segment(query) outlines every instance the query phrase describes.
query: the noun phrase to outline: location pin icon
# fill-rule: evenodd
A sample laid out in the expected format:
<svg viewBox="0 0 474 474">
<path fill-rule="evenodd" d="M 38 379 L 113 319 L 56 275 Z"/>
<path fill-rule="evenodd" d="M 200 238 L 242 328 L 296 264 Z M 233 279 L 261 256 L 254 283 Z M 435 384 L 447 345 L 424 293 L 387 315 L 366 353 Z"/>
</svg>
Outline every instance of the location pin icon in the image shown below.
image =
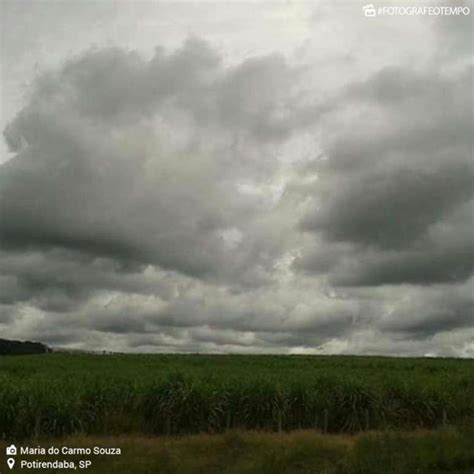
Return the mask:
<svg viewBox="0 0 474 474">
<path fill-rule="evenodd" d="M 11 458 L 9 458 L 8 460 L 7 458 L 7 463 L 9 468 L 12 469 L 13 469 L 13 468 L 15 464 L 15 459 Z"/>
</svg>

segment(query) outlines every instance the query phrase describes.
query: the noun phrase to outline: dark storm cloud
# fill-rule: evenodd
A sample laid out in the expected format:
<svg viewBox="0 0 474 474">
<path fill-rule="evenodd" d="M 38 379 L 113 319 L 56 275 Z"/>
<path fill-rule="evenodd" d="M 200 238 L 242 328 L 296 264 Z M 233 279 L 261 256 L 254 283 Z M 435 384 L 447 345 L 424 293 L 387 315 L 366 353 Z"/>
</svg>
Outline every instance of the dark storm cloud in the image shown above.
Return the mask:
<svg viewBox="0 0 474 474">
<path fill-rule="evenodd" d="M 360 24 L 351 17 L 344 32 L 355 37 L 353 55 L 340 51 L 339 38 L 332 37 L 319 49 L 320 31 L 297 56 L 315 64 L 296 65 L 296 57 L 270 54 L 236 60 L 193 37 L 172 53 L 158 47 L 149 56 L 124 48 L 93 48 L 36 77 L 20 109 L 3 132 L 12 153 L 0 167 L 0 332 L 12 338 L 33 339 L 74 348 L 153 351 L 271 352 L 304 351 L 407 354 L 472 354 L 472 293 L 473 249 L 472 72 L 464 52 L 451 53 L 466 31 L 457 34 L 450 24 L 429 24 L 434 34 L 447 45 L 414 57 L 392 52 L 391 33 L 402 38 L 398 27 L 376 44 L 371 26 L 361 17 Z M 414 19 L 419 35 L 422 19 Z M 401 51 L 413 49 L 407 40 Z"/>
<path fill-rule="evenodd" d="M 297 76 L 278 55 L 251 59 L 231 68 L 221 68 L 217 54 L 200 40 L 191 39 L 174 54 L 166 55 L 159 48 L 149 62 L 136 53 L 114 49 L 93 51 L 68 62 L 57 72 L 47 73 L 38 79 L 29 103 L 5 129 L 6 140 L 16 156 L 2 166 L 0 178 L 0 242 L 4 248 L 16 250 L 62 248 L 120 260 L 128 265 L 149 263 L 190 275 L 205 278 L 239 274 L 236 278 L 256 284 L 261 277 L 252 274 L 254 263 L 265 265 L 266 251 L 249 236 L 244 249 L 235 250 L 231 261 L 222 233 L 239 225 L 239 221 L 258 217 L 261 211 L 238 190 L 238 180 L 253 179 L 255 172 L 265 161 L 234 160 L 247 153 L 245 141 L 256 151 L 262 141 L 282 138 L 282 122 L 289 113 L 279 97 L 289 98 L 290 80 Z M 267 172 L 279 164 L 266 162 Z"/>
<path fill-rule="evenodd" d="M 353 261 L 343 264 L 330 275 L 332 282 L 337 285 L 348 286 L 375 286 L 383 284 L 420 284 L 453 283 L 463 281 L 470 277 L 474 270 L 474 246 L 471 241 L 466 243 L 460 248 L 429 248 L 423 247 L 402 252 L 393 252 L 369 253 L 365 255 L 361 252 L 357 261 Z"/>
<path fill-rule="evenodd" d="M 349 86 L 346 94 L 329 114 L 328 124 L 339 124 L 339 130 L 328 139 L 327 159 L 313 164 L 319 179 L 311 192 L 315 205 L 302 222 L 302 229 L 319 237 L 318 246 L 295 261 L 295 266 L 309 272 L 327 273 L 331 282 L 337 285 L 374 286 L 385 284 L 426 284 L 467 280 L 474 270 L 472 226 L 473 222 L 474 164 L 472 157 L 472 90 L 470 86 L 472 69 L 468 68 L 450 77 L 421 76 L 408 70 L 384 70 L 363 82 Z M 351 108 L 358 103 L 360 119 L 354 123 Z M 363 130 L 368 127 L 375 127 L 377 134 L 368 134 Z"/>
<path fill-rule="evenodd" d="M 218 54 L 202 40 L 191 38 L 175 53 L 168 55 L 160 48 L 156 48 L 154 56 L 148 61 L 137 53 L 116 49 L 93 50 L 72 60 L 67 61 L 60 70 L 44 74 L 36 81 L 34 93 L 30 103 L 6 129 L 5 137 L 10 147 L 16 151 L 24 141 L 31 146 L 54 136 L 56 126 L 40 121 L 44 115 L 52 111 L 47 108 L 50 103 L 57 112 L 75 113 L 79 116 L 110 127 L 133 123 L 146 117 L 160 116 L 167 118 L 178 109 L 190 114 L 198 123 L 219 126 L 263 139 L 281 139 L 286 109 L 291 106 L 289 91 L 293 80 L 297 80 L 297 72 L 289 67 L 283 58 L 277 54 L 258 58 L 251 58 L 234 67 L 222 68 Z"/>
<path fill-rule="evenodd" d="M 404 167 L 415 170 L 435 168 L 439 165 L 448 165 L 452 162 L 470 163 L 468 158 L 472 153 L 473 92 L 471 87 L 473 74 L 472 65 L 468 65 L 449 75 L 442 76 L 436 71 L 420 73 L 408 68 L 389 67 L 375 73 L 366 80 L 348 85 L 341 95 L 327 102 L 331 105 L 326 115 L 325 127 L 325 153 L 330 159 L 318 166 L 318 172 L 330 177 L 341 172 L 350 177 L 350 173 L 385 170 L 396 172 Z M 370 129 L 375 133 L 366 133 Z"/>
<path fill-rule="evenodd" d="M 281 317 L 283 308 L 295 307 L 294 296 L 277 295 L 281 303 L 269 303 L 264 291 L 256 301 L 250 292 L 277 280 L 272 271 L 291 234 L 284 209 L 280 209 L 258 190 L 280 169 L 272 148 L 290 134 L 299 113 L 292 98 L 292 83 L 299 75 L 277 55 L 249 59 L 224 69 L 214 51 L 201 41 L 191 40 L 170 56 L 158 49 L 149 62 L 136 53 L 113 49 L 91 51 L 65 63 L 60 69 L 42 75 L 36 82 L 29 101 L 5 130 L 5 138 L 15 155 L 0 168 L 0 244 L 0 272 L 3 284 L 0 300 L 17 313 L 15 329 L 24 337 L 36 335 L 51 343 L 80 344 L 81 336 L 92 343 L 106 333 L 115 335 L 163 333 L 162 343 L 172 347 L 195 344 L 187 331 L 207 327 L 208 331 L 273 332 L 272 318 Z M 317 312 L 298 323 L 285 320 L 287 330 L 317 326 Z M 347 308 L 329 314 L 346 321 Z M 328 316 L 323 315 L 326 337 L 330 334 Z M 61 334 L 50 327 L 62 327 Z"/>
<path fill-rule="evenodd" d="M 415 168 L 374 172 L 369 170 L 356 180 L 340 183 L 342 189 L 335 192 L 315 215 L 305 221 L 304 228 L 308 230 L 316 230 L 320 228 L 323 234 L 328 240 L 339 241 L 346 241 L 385 248 L 393 248 L 404 247 L 425 232 L 428 226 L 436 222 L 454 208 L 474 195 L 474 163 L 462 163 L 444 164 L 436 168 L 420 170 Z"/>
<path fill-rule="evenodd" d="M 113 259 L 91 257 L 83 253 L 56 249 L 47 251 L 17 252 L 0 252 L 0 303 L 11 304 L 25 302 L 47 311 L 66 312 L 86 302 L 88 298 L 100 291 L 116 291 L 145 294 L 157 294 L 166 299 L 170 293 L 170 285 L 167 281 L 166 273 L 159 275 L 149 273 L 145 267 L 125 265 L 120 261 Z"/>
<path fill-rule="evenodd" d="M 265 289 L 237 294 L 210 286 L 203 287 L 201 283 L 193 281 L 180 281 L 178 275 L 175 280 L 169 275 L 165 280 L 155 279 L 158 290 L 160 284 L 168 283 L 175 286 L 176 291 L 170 291 L 166 298 L 156 293 L 145 294 L 117 292 L 106 297 L 99 292 L 90 295 L 82 305 L 56 313 L 49 311 L 47 318 L 31 318 L 25 313 L 31 333 L 47 334 L 51 327 L 60 326 L 64 332 L 91 334 L 98 339 L 107 335 L 136 335 L 159 334 L 177 339 L 184 343 L 198 342 L 197 337 L 219 344 L 222 337 L 234 340 L 235 344 L 256 347 L 260 344 L 275 348 L 284 341 L 300 342 L 304 345 L 317 344 L 347 333 L 374 316 L 376 308 L 369 302 L 360 303 L 350 299 L 320 299 L 316 305 L 311 297 L 306 303 L 300 295 L 285 291 L 272 294 Z"/>
<path fill-rule="evenodd" d="M 472 284 L 459 288 L 443 288 L 438 292 L 431 292 L 426 295 L 424 301 L 408 299 L 398 306 L 387 316 L 378 321 L 377 325 L 382 330 L 409 336 L 416 339 L 422 339 L 430 337 L 436 334 L 460 328 L 471 328 L 474 323 L 474 301 Z"/>
</svg>

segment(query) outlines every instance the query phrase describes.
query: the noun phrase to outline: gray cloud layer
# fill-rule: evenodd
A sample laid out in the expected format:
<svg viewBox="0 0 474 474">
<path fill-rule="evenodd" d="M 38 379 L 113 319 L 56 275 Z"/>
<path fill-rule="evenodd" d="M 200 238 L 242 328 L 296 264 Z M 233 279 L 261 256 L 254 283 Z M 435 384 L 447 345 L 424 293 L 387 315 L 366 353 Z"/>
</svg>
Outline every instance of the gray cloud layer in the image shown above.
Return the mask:
<svg viewBox="0 0 474 474">
<path fill-rule="evenodd" d="M 171 53 L 158 46 L 150 56 L 120 47 L 92 48 L 37 76 L 26 101 L 3 130 L 11 155 L 0 167 L 0 333 L 9 337 L 40 339 L 51 344 L 85 348 L 150 351 L 326 352 L 359 353 L 473 355 L 474 192 L 472 67 L 468 51 L 433 48 L 429 61 L 415 65 L 409 61 L 379 62 L 368 57 L 321 56 L 313 65 L 307 58 L 302 64 L 281 54 L 253 55 L 230 63 L 211 43 L 192 37 Z M 419 23 L 436 41 L 455 42 L 455 26 Z M 324 75 L 340 69 L 349 73 L 329 86 Z M 348 24 L 358 35 L 365 25 L 353 19 Z M 328 40 L 327 50 L 337 47 Z"/>
<path fill-rule="evenodd" d="M 5 138 L 17 157 L 3 166 L 0 185 L 2 196 L 0 211 L 3 223 L 0 233 L 1 244 L 12 249 L 61 247 L 82 251 L 90 255 L 111 257 L 125 262 L 155 264 L 190 275 L 202 277 L 239 272 L 244 279 L 249 263 L 265 265 L 272 252 L 271 245 L 262 248 L 250 235 L 230 259 L 223 232 L 238 227 L 241 220 L 261 234 L 272 230 L 262 227 L 262 207 L 238 191 L 239 181 L 254 180 L 259 173 L 271 172 L 276 165 L 245 155 L 245 147 L 253 146 L 259 152 L 260 143 L 274 138 L 281 141 L 282 123 L 293 115 L 287 104 L 281 104 L 283 118 L 273 118 L 281 92 L 288 93 L 288 80 L 292 73 L 281 58 L 275 56 L 251 59 L 234 68 L 222 70 L 216 55 L 207 45 L 197 40 L 189 40 L 179 51 L 166 57 L 159 49 L 148 63 L 137 55 L 116 50 L 93 51 L 66 64 L 59 72 L 39 78 L 30 102 L 6 129 Z"/>
<path fill-rule="evenodd" d="M 328 159 L 315 168 L 322 178 L 313 191 L 314 208 L 302 221 L 303 230 L 320 234 L 324 239 L 321 249 L 302 258 L 297 265 L 309 271 L 330 271 L 333 282 L 345 285 L 367 285 L 411 283 L 417 284 L 462 281 L 469 277 L 474 269 L 473 234 L 474 163 L 472 157 L 472 67 L 453 77 L 440 78 L 433 74 L 420 77 L 401 70 L 382 71 L 363 83 L 352 85 L 328 119 L 328 128 L 338 123 L 341 131 L 328 146 Z M 349 107 L 356 107 L 364 120 L 354 121 L 343 113 Z M 373 123 L 380 133 L 366 134 L 367 123 Z M 331 251 L 330 247 L 338 242 L 346 244 L 341 251 Z"/>
</svg>

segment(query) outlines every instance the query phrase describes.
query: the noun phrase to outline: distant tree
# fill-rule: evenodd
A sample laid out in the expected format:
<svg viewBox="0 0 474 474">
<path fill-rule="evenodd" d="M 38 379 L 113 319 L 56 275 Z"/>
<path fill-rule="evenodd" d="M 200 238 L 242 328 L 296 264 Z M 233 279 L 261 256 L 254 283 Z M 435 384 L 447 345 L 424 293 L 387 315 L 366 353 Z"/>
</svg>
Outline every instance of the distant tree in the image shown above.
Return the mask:
<svg viewBox="0 0 474 474">
<path fill-rule="evenodd" d="M 39 354 L 53 352 L 49 347 L 44 344 L 37 342 L 33 342 L 27 341 L 25 342 L 13 340 L 0 339 L 0 355 L 16 355 Z"/>
</svg>

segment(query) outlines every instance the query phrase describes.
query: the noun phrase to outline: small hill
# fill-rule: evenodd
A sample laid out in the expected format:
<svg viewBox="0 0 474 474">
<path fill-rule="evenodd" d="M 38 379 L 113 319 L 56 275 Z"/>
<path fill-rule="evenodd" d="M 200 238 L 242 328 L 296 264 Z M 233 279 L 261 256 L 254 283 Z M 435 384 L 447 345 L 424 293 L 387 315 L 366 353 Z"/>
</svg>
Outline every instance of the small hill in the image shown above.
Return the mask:
<svg viewBox="0 0 474 474">
<path fill-rule="evenodd" d="M 0 356 L 5 355 L 16 355 L 39 354 L 53 352 L 49 347 L 44 344 L 38 342 L 34 342 L 26 341 L 25 342 L 13 340 L 0 339 Z"/>
</svg>

